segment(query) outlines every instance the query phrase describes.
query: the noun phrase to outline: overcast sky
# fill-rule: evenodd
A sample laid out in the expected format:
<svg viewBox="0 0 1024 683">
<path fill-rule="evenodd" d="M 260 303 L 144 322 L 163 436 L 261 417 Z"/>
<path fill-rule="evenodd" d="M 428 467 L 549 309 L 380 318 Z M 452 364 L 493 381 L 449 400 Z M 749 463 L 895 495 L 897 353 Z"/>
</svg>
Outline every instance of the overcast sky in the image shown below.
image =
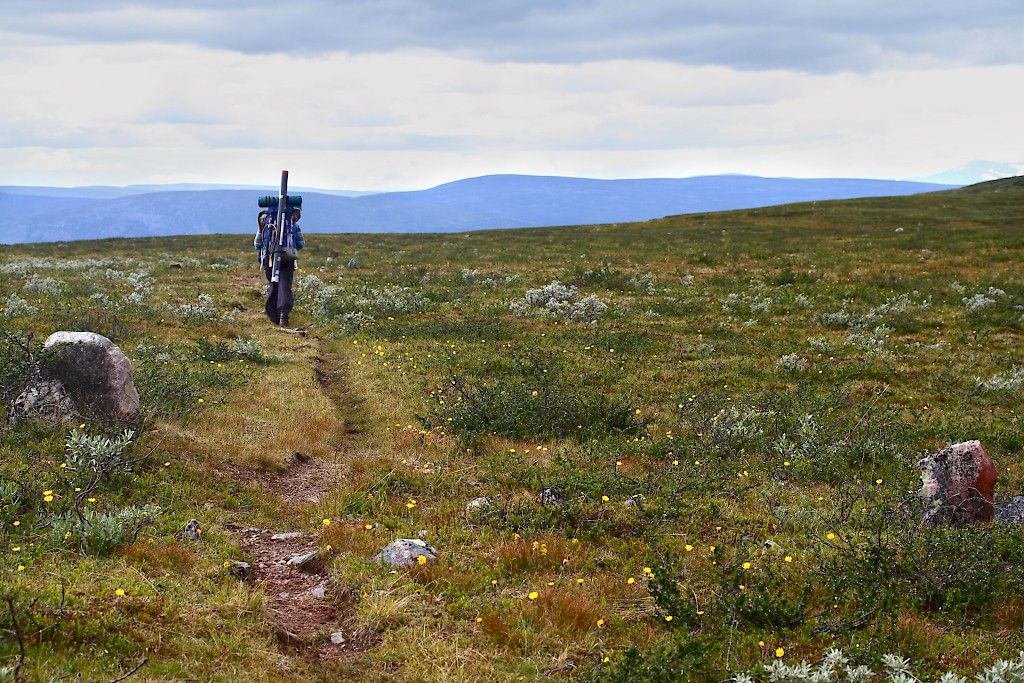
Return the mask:
<svg viewBox="0 0 1024 683">
<path fill-rule="evenodd" d="M 160 182 L 274 183 L 280 168 L 290 168 L 294 184 L 353 189 L 415 189 L 462 177 L 498 172 L 616 177 L 683 176 L 731 172 L 765 175 L 903 178 L 924 176 L 979 160 L 1024 161 L 1024 3 L 1019 0 L 848 0 L 592 1 L 246 0 L 142 2 L 66 0 L 3 0 L 4 18 L 0 31 L 0 184 L 124 184 Z"/>
</svg>

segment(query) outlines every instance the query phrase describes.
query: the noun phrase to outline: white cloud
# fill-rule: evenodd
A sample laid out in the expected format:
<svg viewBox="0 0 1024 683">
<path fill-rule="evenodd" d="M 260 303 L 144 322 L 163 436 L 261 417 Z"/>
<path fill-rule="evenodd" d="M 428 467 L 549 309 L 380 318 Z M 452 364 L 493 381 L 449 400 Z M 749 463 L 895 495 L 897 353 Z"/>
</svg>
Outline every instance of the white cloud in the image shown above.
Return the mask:
<svg viewBox="0 0 1024 683">
<path fill-rule="evenodd" d="M 496 172 L 516 172 L 617 177 L 743 172 L 771 175 L 907 177 L 921 175 L 978 158 L 1024 158 L 1024 139 L 1016 133 L 1024 98 L 1013 85 L 1024 81 L 1024 66 L 987 66 L 809 75 L 778 69 L 755 71 L 647 60 L 613 60 L 566 64 L 490 62 L 425 49 L 353 54 L 335 52 L 315 55 L 251 54 L 195 46 L 152 43 L 45 43 L 8 41 L 0 54 L 0 183 L 266 182 L 280 168 L 289 166 L 300 184 L 369 189 L 419 187 L 464 176 Z"/>
</svg>

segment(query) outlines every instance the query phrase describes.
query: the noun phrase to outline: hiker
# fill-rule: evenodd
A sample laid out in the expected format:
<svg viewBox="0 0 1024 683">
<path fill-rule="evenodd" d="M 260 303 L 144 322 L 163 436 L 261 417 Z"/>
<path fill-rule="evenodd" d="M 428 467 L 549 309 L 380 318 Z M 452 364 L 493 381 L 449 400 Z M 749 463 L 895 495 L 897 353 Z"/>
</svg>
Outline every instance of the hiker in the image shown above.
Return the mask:
<svg viewBox="0 0 1024 683">
<path fill-rule="evenodd" d="M 264 210 L 259 213 L 257 230 L 254 240 L 254 246 L 259 255 L 259 259 L 268 283 L 265 307 L 266 315 L 272 323 L 285 327 L 289 326 L 289 315 L 293 307 L 292 282 L 297 265 L 296 250 L 304 248 L 304 239 L 299 225 L 300 209 L 293 208 L 290 215 L 286 215 L 284 221 L 285 239 L 281 248 L 280 273 L 278 282 L 272 282 L 272 275 L 275 249 L 278 243 L 274 211 Z"/>
</svg>

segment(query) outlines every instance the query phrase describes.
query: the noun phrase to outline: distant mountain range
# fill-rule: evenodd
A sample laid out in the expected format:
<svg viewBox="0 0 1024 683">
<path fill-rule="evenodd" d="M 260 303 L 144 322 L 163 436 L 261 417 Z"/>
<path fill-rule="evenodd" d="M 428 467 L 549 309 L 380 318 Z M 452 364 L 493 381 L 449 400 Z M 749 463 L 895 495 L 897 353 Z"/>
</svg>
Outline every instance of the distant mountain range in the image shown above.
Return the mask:
<svg viewBox="0 0 1024 683">
<path fill-rule="evenodd" d="M 303 229 L 310 232 L 448 232 L 492 228 L 533 227 L 638 221 L 678 214 L 749 208 L 802 201 L 905 195 L 949 189 L 959 185 L 889 180 L 768 178 L 738 175 L 703 176 L 678 179 L 635 179 L 605 180 L 551 176 L 493 175 L 455 181 L 420 191 L 371 193 L 295 188 L 303 197 Z M 254 232 L 258 196 L 278 192 L 273 186 L 143 185 L 139 186 L 63 188 L 0 186 L 0 243 L 13 243 L 190 234 Z"/>
<path fill-rule="evenodd" d="M 943 184 L 949 184 L 966 185 L 1008 177 L 1016 176 L 1024 172 L 1024 162 L 1010 163 L 993 161 L 975 160 L 959 168 L 947 170 L 936 174 L 915 179 L 924 182 L 931 182 Z"/>
</svg>

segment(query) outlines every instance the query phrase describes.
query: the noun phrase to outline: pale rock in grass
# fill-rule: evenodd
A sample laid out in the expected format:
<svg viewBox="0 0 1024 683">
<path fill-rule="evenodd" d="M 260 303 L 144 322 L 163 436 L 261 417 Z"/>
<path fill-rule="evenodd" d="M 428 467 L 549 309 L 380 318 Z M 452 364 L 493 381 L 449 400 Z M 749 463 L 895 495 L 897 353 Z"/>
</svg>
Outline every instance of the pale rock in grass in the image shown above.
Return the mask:
<svg viewBox="0 0 1024 683">
<path fill-rule="evenodd" d="M 248 581 L 252 579 L 253 575 L 253 568 L 248 562 L 240 561 L 233 561 L 229 568 L 229 573 L 240 581 Z"/>
<path fill-rule="evenodd" d="M 1001 503 L 995 505 L 995 516 L 998 521 L 1003 523 L 1012 524 L 1024 525 L 1024 496 L 1016 496 L 1008 501 Z"/>
<path fill-rule="evenodd" d="M 10 419 L 15 421 L 30 415 L 41 414 L 51 421 L 59 415 L 58 422 L 68 420 L 74 415 L 120 425 L 135 421 L 140 402 L 139 395 L 133 383 L 133 370 L 130 362 L 123 352 L 106 337 L 92 332 L 74 332 L 60 331 L 49 336 L 43 347 L 52 354 L 43 365 L 38 376 L 15 401 L 10 412 Z"/>
<path fill-rule="evenodd" d="M 395 567 L 409 567 L 417 564 L 419 556 L 425 557 L 427 561 L 436 560 L 438 556 L 437 550 L 424 540 L 418 539 L 398 539 L 388 544 L 374 559 Z"/>
<path fill-rule="evenodd" d="M 182 535 L 184 539 L 193 542 L 199 542 L 201 539 L 202 531 L 200 523 L 197 519 L 190 519 L 183 528 Z"/>
<path fill-rule="evenodd" d="M 312 568 L 316 565 L 319 558 L 319 552 L 315 550 L 305 553 L 295 554 L 288 560 L 286 564 L 293 567 L 304 571 Z"/>
<path fill-rule="evenodd" d="M 494 506 L 494 500 L 488 496 L 483 496 L 471 500 L 466 504 L 465 511 L 466 517 L 471 520 L 475 520 L 480 518 L 486 514 L 486 512 Z"/>
<path fill-rule="evenodd" d="M 565 495 L 559 490 L 552 488 L 546 488 L 538 495 L 538 501 L 542 506 L 549 507 L 562 506 L 566 501 Z"/>
<path fill-rule="evenodd" d="M 990 521 L 993 516 L 993 492 L 997 477 L 997 471 L 989 455 L 979 441 L 974 440 L 951 445 L 920 460 L 918 464 L 922 471 L 922 483 L 921 496 L 927 508 L 922 521 L 924 526 L 935 526 L 946 524 L 961 526 L 969 523 Z"/>
</svg>

